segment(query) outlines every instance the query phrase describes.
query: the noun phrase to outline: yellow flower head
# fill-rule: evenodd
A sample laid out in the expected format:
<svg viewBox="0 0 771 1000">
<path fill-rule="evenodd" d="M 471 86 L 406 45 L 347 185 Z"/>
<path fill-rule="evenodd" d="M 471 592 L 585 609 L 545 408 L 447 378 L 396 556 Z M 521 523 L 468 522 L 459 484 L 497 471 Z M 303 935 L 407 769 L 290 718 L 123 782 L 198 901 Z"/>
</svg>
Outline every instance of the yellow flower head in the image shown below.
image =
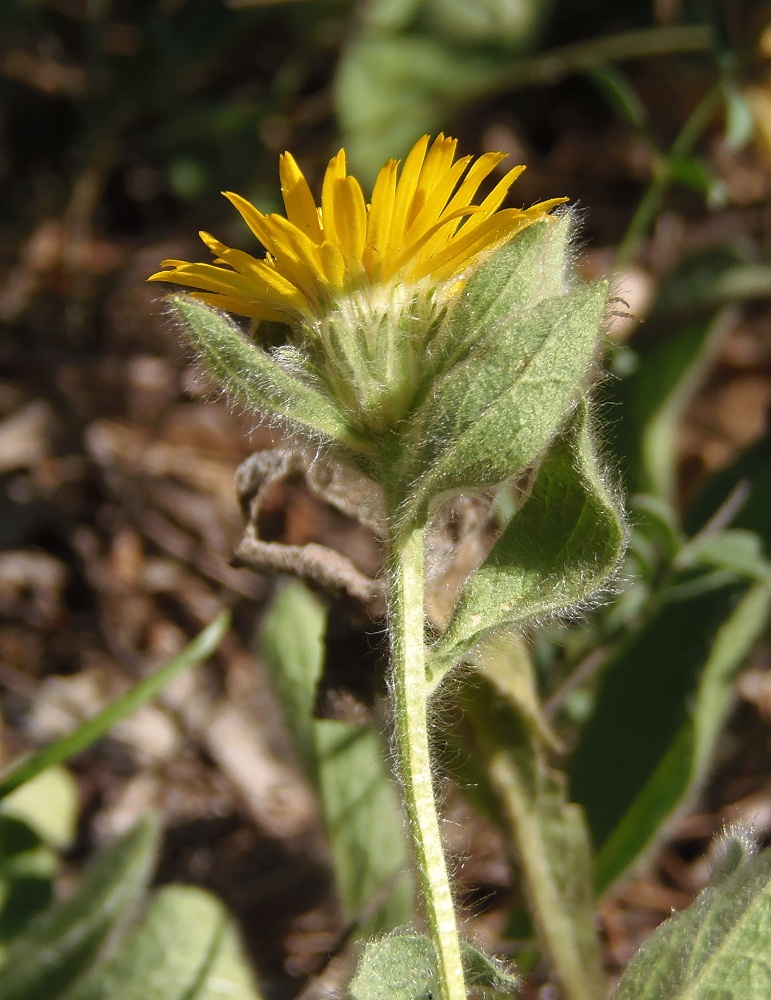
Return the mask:
<svg viewBox="0 0 771 1000">
<path fill-rule="evenodd" d="M 168 282 L 195 289 L 193 296 L 213 306 L 251 318 L 292 322 L 321 319 L 348 294 L 429 283 L 456 289 L 477 259 L 546 215 L 551 208 L 567 199 L 557 197 L 524 210 L 499 207 L 524 166 L 511 168 L 479 204 L 473 202 L 480 185 L 505 157 L 503 153 L 487 152 L 473 163 L 471 155 L 455 160 L 457 141 L 440 134 L 429 147 L 429 135 L 415 143 L 400 172 L 398 160 L 388 160 L 377 176 L 369 205 L 356 178 L 347 174 L 344 149 L 330 161 L 324 177 L 320 208 L 315 202 L 307 182 L 290 152 L 280 157 L 280 177 L 286 216 L 262 213 L 240 195 L 224 192 L 268 253 L 261 259 L 228 247 L 204 232 L 199 235 L 217 258 L 210 264 L 168 260 L 147 280 Z"/>
</svg>

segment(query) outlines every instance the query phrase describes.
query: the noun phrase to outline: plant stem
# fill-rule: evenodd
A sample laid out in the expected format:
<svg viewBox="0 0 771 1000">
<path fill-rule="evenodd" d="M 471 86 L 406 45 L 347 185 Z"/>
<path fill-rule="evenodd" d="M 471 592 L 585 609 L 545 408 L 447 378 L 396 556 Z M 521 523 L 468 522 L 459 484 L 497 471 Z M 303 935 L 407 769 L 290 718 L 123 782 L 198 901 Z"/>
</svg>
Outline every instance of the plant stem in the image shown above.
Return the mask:
<svg viewBox="0 0 771 1000">
<path fill-rule="evenodd" d="M 638 29 L 569 44 L 529 57 L 517 58 L 502 68 L 483 73 L 475 84 L 469 84 L 460 96 L 460 104 L 467 104 L 504 90 L 512 90 L 535 86 L 552 86 L 573 74 L 595 70 L 609 64 L 670 54 L 710 52 L 714 45 L 712 29 L 707 25 L 684 25 Z"/>
<path fill-rule="evenodd" d="M 389 547 L 389 563 L 392 591 L 391 600 L 392 670 L 395 710 L 396 748 L 428 926 L 436 953 L 438 978 L 442 1000 L 467 1000 L 455 912 L 441 838 L 432 778 L 427 719 L 428 689 L 426 678 L 424 626 L 424 541 L 422 527 L 412 527 L 392 534 Z"/>
<path fill-rule="evenodd" d="M 616 271 L 630 263 L 635 256 L 643 239 L 659 210 L 667 191 L 674 179 L 673 163 L 690 155 L 696 143 L 711 121 L 719 105 L 721 98 L 720 84 L 715 84 L 700 101 L 682 128 L 669 152 L 659 163 L 653 177 L 632 218 L 617 252 L 615 263 Z"/>
</svg>

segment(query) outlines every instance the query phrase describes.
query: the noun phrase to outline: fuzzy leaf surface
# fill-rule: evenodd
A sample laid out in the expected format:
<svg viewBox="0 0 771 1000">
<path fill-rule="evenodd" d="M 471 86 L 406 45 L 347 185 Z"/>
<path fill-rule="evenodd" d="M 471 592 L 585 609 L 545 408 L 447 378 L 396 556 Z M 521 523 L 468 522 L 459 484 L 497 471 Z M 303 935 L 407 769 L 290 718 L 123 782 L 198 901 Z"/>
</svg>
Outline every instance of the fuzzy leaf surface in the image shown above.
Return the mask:
<svg viewBox="0 0 771 1000">
<path fill-rule="evenodd" d="M 435 955 L 433 945 L 428 936 L 412 933 L 397 933 L 367 943 L 361 956 L 356 974 L 349 988 L 351 1000 L 427 1000 L 431 997 L 439 998 L 435 967 Z M 474 1000 L 498 1000 L 515 995 L 520 982 L 516 975 L 468 943 L 462 943 L 462 960 L 470 997 Z"/>
<path fill-rule="evenodd" d="M 771 948 L 771 852 L 767 851 L 741 865 L 735 873 L 703 891 L 692 905 L 661 925 L 629 965 L 614 995 L 614 1000 L 722 1000 L 764 1000 L 771 995 L 771 967 L 767 957 Z"/>
<path fill-rule="evenodd" d="M 421 520 L 435 496 L 452 489 L 496 484 L 527 469 L 539 458 L 582 393 L 585 377 L 597 350 L 599 330 L 607 296 L 607 284 L 601 283 L 572 291 L 511 314 L 509 306 L 499 297 L 499 310 L 512 318 L 495 335 L 484 337 L 479 346 L 441 377 L 411 421 L 414 444 L 406 449 L 407 462 L 402 474 L 403 492 L 407 500 L 405 520 Z M 516 285 L 516 274 L 511 275 L 510 285 Z"/>
<path fill-rule="evenodd" d="M 141 923 L 128 934 L 110 960 L 94 970 L 86 982 L 67 995 L 66 1000 L 204 1000 L 260 1000 L 234 928 L 221 903 L 210 894 L 192 886 L 168 886 L 155 893 Z"/>
<path fill-rule="evenodd" d="M 442 336 L 443 352 L 454 360 L 464 347 L 469 348 L 480 340 L 496 339 L 505 334 L 507 325 L 513 321 L 517 311 L 533 307 L 546 299 L 563 294 L 567 291 L 566 281 L 567 249 L 573 222 L 571 215 L 566 212 L 561 215 L 546 218 L 527 228 L 500 248 L 474 271 L 457 301 L 450 310 Z"/>
<path fill-rule="evenodd" d="M 247 339 L 236 324 L 225 314 L 186 295 L 173 295 L 167 301 L 180 323 L 184 334 L 203 364 L 215 377 L 232 399 L 249 408 L 275 420 L 291 423 L 313 438 L 334 441 L 361 451 L 361 442 L 357 441 L 344 417 L 330 399 L 292 376 L 274 361 L 269 353 Z"/>
<path fill-rule="evenodd" d="M 553 444 L 539 468 L 528 499 L 512 518 L 485 562 L 465 585 L 449 627 L 433 650 L 431 672 L 434 677 L 449 668 L 491 629 L 511 625 L 575 604 L 594 591 L 615 567 L 623 551 L 624 529 L 620 514 L 600 476 L 589 430 L 586 409 L 582 404 L 565 431 Z"/>
</svg>

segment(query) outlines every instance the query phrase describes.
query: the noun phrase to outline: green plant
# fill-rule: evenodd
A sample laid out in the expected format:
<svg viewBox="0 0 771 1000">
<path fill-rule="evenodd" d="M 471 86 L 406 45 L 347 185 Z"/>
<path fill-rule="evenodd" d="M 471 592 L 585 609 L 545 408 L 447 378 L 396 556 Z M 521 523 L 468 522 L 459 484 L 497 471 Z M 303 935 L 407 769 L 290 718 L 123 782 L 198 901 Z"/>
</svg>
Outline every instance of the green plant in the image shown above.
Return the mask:
<svg viewBox="0 0 771 1000">
<path fill-rule="evenodd" d="M 581 602 L 613 571 L 623 551 L 624 529 L 616 501 L 605 484 L 593 449 L 588 404 L 607 298 L 607 285 L 577 283 L 569 266 L 570 215 L 550 219 L 544 212 L 560 198 L 525 212 L 495 210 L 518 168 L 477 208 L 470 203 L 482 172 L 473 166 L 455 196 L 451 194 L 469 160 L 453 165 L 455 143 L 440 136 L 429 150 L 427 138 L 415 145 L 397 182 L 394 162 L 383 167 L 368 211 L 357 183 L 346 175 L 343 153 L 332 161 L 325 178 L 320 215 L 291 157 L 282 161 L 282 183 L 289 221 L 263 215 L 235 196 L 229 196 L 272 255 L 264 263 L 203 236 L 219 259 L 213 266 L 167 261 L 171 268 L 152 277 L 198 288 L 196 299 L 175 297 L 171 305 L 193 345 L 230 394 L 328 448 L 334 461 L 352 468 L 368 486 L 385 548 L 394 743 L 439 992 L 447 1000 L 466 997 L 465 972 L 435 803 L 429 733 L 430 701 L 458 665 L 485 662 L 485 646 L 498 631 Z M 467 579 L 449 622 L 431 640 L 427 621 L 424 561 L 429 523 L 464 491 L 490 488 L 528 474 L 527 499 L 508 521 L 481 567 Z M 218 304 L 245 315 L 286 323 L 286 343 L 273 355 L 248 340 L 213 306 Z M 579 997 L 591 994 L 570 940 L 553 955 L 562 981 Z M 558 899 L 550 882 L 531 880 L 544 928 L 559 918 Z M 365 957 L 357 981 L 360 996 L 369 989 L 361 978 L 385 976 L 380 963 Z M 486 174 L 497 159 L 491 154 L 479 164 Z"/>
<path fill-rule="evenodd" d="M 382 168 L 368 207 L 341 154 L 329 164 L 319 212 L 292 158 L 282 160 L 282 184 L 288 219 L 263 215 L 238 196 L 228 195 L 271 255 L 262 261 L 203 237 L 218 258 L 211 266 L 170 260 L 154 277 L 197 289 L 167 301 L 184 335 L 233 399 L 295 432 L 294 442 L 273 458 L 244 468 L 240 488 L 250 520 L 237 558 L 248 565 L 288 570 L 372 607 L 383 587 L 389 632 L 392 739 L 428 936 L 411 929 L 369 940 L 350 988 L 354 998 L 509 996 L 517 980 L 461 939 L 441 840 L 430 737 L 451 742 L 433 720 L 435 703 L 453 701 L 463 713 L 462 746 L 473 753 L 474 794 L 514 843 L 536 938 L 568 1000 L 589 1000 L 602 994 L 601 964 L 592 918 L 592 888 L 602 891 L 640 857 L 703 777 L 728 706 L 729 681 L 764 624 L 771 598 L 771 574 L 756 535 L 706 528 L 688 539 L 674 511 L 671 424 L 678 419 L 724 326 L 720 303 L 706 302 L 700 316 L 668 332 L 666 378 L 631 377 L 622 384 L 630 417 L 619 428 L 634 463 L 629 475 L 637 517 L 627 564 L 642 564 L 639 581 L 608 614 L 605 679 L 571 768 L 572 806 L 551 762 L 559 744 L 540 703 L 534 657 L 510 636 L 538 621 L 548 642 L 548 618 L 580 607 L 613 575 L 624 555 L 626 532 L 618 498 L 596 454 L 593 404 L 608 286 L 579 282 L 570 267 L 571 215 L 545 215 L 553 200 L 525 213 L 495 213 L 512 173 L 478 209 L 470 203 L 474 191 L 450 198 L 468 163 L 453 167 L 454 145 L 440 136 L 429 151 L 426 138 L 414 146 L 398 180 L 393 162 Z M 322 668 L 323 613 L 305 592 L 289 588 L 280 597 L 265 627 L 265 648 L 291 729 L 324 805 L 343 907 L 363 935 L 410 922 L 409 885 L 403 880 L 404 846 L 393 812 L 393 787 L 378 760 L 378 734 L 352 724 L 311 719 Z M 383 541 L 384 581 L 369 580 L 341 554 L 321 549 L 293 550 L 259 539 L 260 491 L 290 468 L 303 468 L 313 489 L 344 513 L 358 515 Z M 478 557 L 448 609 L 438 613 L 424 563 L 450 513 L 465 494 L 475 496 L 493 540 L 478 532 Z M 215 307 L 271 323 L 275 346 L 266 350 Z M 667 673 L 664 648 L 681 648 L 682 670 Z M 592 886 L 585 816 L 598 853 Z M 477 679 L 457 692 L 451 682 L 460 669 Z M 660 321 L 670 322 L 663 290 Z"/>
</svg>

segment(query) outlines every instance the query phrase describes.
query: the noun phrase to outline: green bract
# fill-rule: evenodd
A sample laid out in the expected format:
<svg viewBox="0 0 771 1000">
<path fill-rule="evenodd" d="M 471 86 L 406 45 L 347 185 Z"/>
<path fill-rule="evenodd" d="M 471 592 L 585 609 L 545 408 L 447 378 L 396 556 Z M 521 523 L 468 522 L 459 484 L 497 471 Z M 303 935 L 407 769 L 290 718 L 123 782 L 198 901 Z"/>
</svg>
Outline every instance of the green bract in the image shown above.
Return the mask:
<svg viewBox="0 0 771 1000">
<path fill-rule="evenodd" d="M 380 308 L 375 332 L 363 330 L 361 310 L 338 306 L 322 322 L 330 352 L 320 360 L 317 346 L 298 364 L 298 347 L 271 352 L 256 345 L 225 315 L 182 294 L 169 300 L 190 343 L 230 397 L 266 418 L 288 425 L 305 438 L 335 446 L 396 498 L 404 521 L 422 522 L 435 498 L 450 491 L 499 483 L 536 463 L 587 389 L 597 351 L 607 296 L 607 283 L 577 284 L 569 273 L 570 215 L 534 223 L 476 268 L 461 293 L 447 302 L 429 289 L 396 297 L 389 310 Z M 370 368 L 362 369 L 366 335 L 384 348 L 373 350 Z"/>
</svg>

